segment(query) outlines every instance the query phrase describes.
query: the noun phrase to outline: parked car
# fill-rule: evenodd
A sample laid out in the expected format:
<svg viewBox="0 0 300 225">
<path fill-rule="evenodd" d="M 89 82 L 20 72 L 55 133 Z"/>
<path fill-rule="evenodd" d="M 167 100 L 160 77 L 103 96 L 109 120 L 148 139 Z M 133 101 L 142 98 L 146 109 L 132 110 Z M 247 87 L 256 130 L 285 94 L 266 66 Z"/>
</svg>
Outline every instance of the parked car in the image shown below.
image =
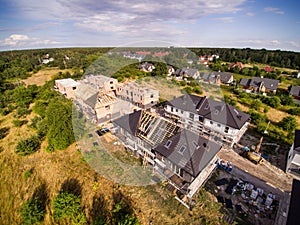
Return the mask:
<svg viewBox="0 0 300 225">
<path fill-rule="evenodd" d="M 97 136 L 101 136 L 106 133 L 110 131 L 108 128 L 103 128 L 98 130 L 95 132 L 99 135 Z"/>
</svg>

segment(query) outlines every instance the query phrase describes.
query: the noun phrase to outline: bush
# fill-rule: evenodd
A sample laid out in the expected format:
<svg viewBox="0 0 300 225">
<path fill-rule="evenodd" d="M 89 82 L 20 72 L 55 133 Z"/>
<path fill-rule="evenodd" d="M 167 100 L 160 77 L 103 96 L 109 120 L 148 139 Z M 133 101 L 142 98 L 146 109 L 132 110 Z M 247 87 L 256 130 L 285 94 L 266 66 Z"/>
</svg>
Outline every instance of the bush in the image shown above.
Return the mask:
<svg viewBox="0 0 300 225">
<path fill-rule="evenodd" d="M 16 147 L 15 152 L 23 156 L 25 156 L 33 153 L 37 151 L 40 147 L 41 142 L 37 136 L 31 136 L 30 138 L 23 140 L 19 141 Z"/>
<path fill-rule="evenodd" d="M 254 99 L 256 100 L 253 100 L 251 104 L 251 108 L 255 109 L 256 110 L 260 110 L 261 106 L 262 106 L 262 102 L 258 99 Z"/>
<path fill-rule="evenodd" d="M 0 128 L 0 140 L 4 138 L 8 135 L 9 129 L 10 128 L 4 127 L 2 128 Z"/>
<path fill-rule="evenodd" d="M 280 128 L 281 127 L 283 130 L 291 132 L 295 130 L 297 126 L 297 122 L 295 118 L 296 117 L 290 116 L 286 116 L 288 117 L 284 117 L 278 124 Z"/>
<path fill-rule="evenodd" d="M 281 104 L 281 101 L 279 97 L 275 96 L 271 97 L 262 97 L 262 101 L 266 104 L 274 108 L 278 108 Z"/>
<path fill-rule="evenodd" d="M 53 206 L 54 214 L 54 218 L 57 220 L 62 220 L 65 222 L 69 221 L 73 223 L 74 224 L 85 224 L 86 222 L 86 218 L 84 214 L 81 209 L 81 197 L 77 196 L 72 193 L 65 192 L 61 192 L 54 200 Z"/>
<path fill-rule="evenodd" d="M 300 108 L 296 107 L 298 108 L 292 108 L 288 110 L 288 113 L 292 115 L 295 115 L 300 116 Z"/>
<path fill-rule="evenodd" d="M 194 88 L 193 86 L 193 92 L 200 95 L 204 93 L 203 92 L 201 88 L 199 86 L 195 86 Z"/>
<path fill-rule="evenodd" d="M 123 200 L 122 199 L 119 203 L 115 204 L 113 211 L 112 209 L 113 219 L 113 224 L 117 224 L 135 225 L 140 225 L 140 223 L 137 218 L 133 216 L 131 212 L 129 207 L 127 206 Z"/>
<path fill-rule="evenodd" d="M 42 203 L 38 198 L 34 198 L 24 203 L 21 210 L 22 210 L 21 212 L 22 224 L 27 225 L 37 224 L 41 223 L 44 219 L 45 210 Z"/>
<path fill-rule="evenodd" d="M 12 122 L 15 127 L 20 127 L 25 124 L 29 122 L 26 120 L 13 120 Z"/>
<path fill-rule="evenodd" d="M 192 92 L 192 88 L 188 86 L 186 87 L 182 90 L 184 92 L 182 93 L 191 94 Z"/>
<path fill-rule="evenodd" d="M 25 117 L 23 116 L 27 115 L 31 113 L 31 109 L 30 111 L 27 107 L 23 106 L 21 106 L 17 108 L 17 116 L 20 117 Z"/>
<path fill-rule="evenodd" d="M 33 173 L 33 169 L 28 169 L 30 170 L 25 171 L 23 176 L 24 176 L 25 179 L 28 179 L 32 174 Z"/>
</svg>

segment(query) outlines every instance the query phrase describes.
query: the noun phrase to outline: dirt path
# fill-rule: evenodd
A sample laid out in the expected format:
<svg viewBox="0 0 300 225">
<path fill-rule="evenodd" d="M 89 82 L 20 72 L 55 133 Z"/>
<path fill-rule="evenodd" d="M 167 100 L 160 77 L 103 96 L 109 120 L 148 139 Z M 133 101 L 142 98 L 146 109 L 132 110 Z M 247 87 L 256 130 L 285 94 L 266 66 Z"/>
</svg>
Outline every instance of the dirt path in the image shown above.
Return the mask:
<svg viewBox="0 0 300 225">
<path fill-rule="evenodd" d="M 252 175 L 260 179 L 268 184 L 272 186 L 280 189 L 283 191 L 291 191 L 292 183 L 292 178 L 286 174 L 281 170 L 270 164 L 269 162 L 265 161 L 260 165 L 256 165 L 248 160 L 244 158 L 232 150 L 228 149 L 222 149 L 218 154 L 219 157 L 227 161 L 233 162 L 232 163 L 232 164 L 242 170 L 247 172 Z"/>
</svg>

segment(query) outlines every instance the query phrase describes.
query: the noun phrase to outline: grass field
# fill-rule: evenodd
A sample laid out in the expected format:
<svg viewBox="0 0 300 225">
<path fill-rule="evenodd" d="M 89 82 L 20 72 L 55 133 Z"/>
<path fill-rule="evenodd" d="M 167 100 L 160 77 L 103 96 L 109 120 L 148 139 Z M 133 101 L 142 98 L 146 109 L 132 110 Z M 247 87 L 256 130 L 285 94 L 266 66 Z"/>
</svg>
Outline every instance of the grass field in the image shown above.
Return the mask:
<svg viewBox="0 0 300 225">
<path fill-rule="evenodd" d="M 52 79 L 54 75 L 58 74 L 60 72 L 64 73 L 68 71 L 69 72 L 71 73 L 72 71 L 72 69 L 68 69 L 60 70 L 59 68 L 53 67 L 49 67 L 51 68 L 46 68 L 42 69 L 36 73 L 32 74 L 31 76 L 26 79 L 22 80 L 26 85 L 31 85 L 35 84 L 39 86 L 43 85 L 46 81 L 48 81 Z"/>
<path fill-rule="evenodd" d="M 82 200 L 82 205 L 89 221 L 95 216 L 95 213 L 101 213 L 109 218 L 116 198 L 123 197 L 132 209 L 142 224 L 149 224 L 149 220 L 153 220 L 153 224 L 191 224 L 204 216 L 208 217 L 215 216 L 217 219 L 222 217 L 221 213 L 215 213 L 210 210 L 202 210 L 197 209 L 190 211 L 175 200 L 172 193 L 166 190 L 162 184 L 146 186 L 128 186 L 115 183 L 104 178 L 87 164 L 78 148 L 77 144 L 74 144 L 65 150 L 48 153 L 44 150 L 48 143 L 44 141 L 40 150 L 29 156 L 19 156 L 14 151 L 16 144 L 20 140 L 28 137 L 35 132 L 27 124 L 16 129 L 11 122 L 15 119 L 14 112 L 5 116 L 0 116 L 0 127 L 8 127 L 9 131 L 8 135 L 0 140 L 0 170 L 1 170 L 0 177 L 1 181 L 0 190 L 0 212 L 1 224 L 21 224 L 20 210 L 23 203 L 34 195 L 39 189 L 45 191 L 46 211 L 45 219 L 43 224 L 56 224 L 53 218 L 53 212 L 52 205 L 54 197 L 61 191 L 62 186 L 72 186 L 76 185 L 77 189 L 81 190 Z M 34 115 L 30 114 L 26 119 L 29 120 Z"/>
</svg>

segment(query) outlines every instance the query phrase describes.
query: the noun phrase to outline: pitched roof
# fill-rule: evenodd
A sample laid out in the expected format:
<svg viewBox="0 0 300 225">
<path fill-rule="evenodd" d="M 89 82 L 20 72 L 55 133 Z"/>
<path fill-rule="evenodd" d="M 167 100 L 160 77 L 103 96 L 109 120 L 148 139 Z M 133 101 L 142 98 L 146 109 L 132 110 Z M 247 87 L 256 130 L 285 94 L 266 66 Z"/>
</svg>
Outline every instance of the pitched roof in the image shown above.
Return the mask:
<svg viewBox="0 0 300 225">
<path fill-rule="evenodd" d="M 276 80 L 267 78 L 253 77 L 250 83 L 250 86 L 259 87 L 260 87 L 261 83 L 263 82 L 264 85 L 266 89 L 270 90 L 273 91 L 271 90 L 276 90 L 278 86 L 279 82 L 279 80 Z"/>
<path fill-rule="evenodd" d="M 216 83 L 217 77 L 219 77 L 222 83 L 229 83 L 231 79 L 234 76 L 230 73 L 217 72 L 213 72 L 211 73 L 204 73 L 202 77 L 203 80 L 206 80 L 210 82 Z"/>
<path fill-rule="evenodd" d="M 94 88 L 90 85 L 86 84 L 80 84 L 77 89 L 75 93 L 76 99 L 80 99 L 81 100 L 91 107 L 94 108 L 97 100 L 98 90 Z"/>
<path fill-rule="evenodd" d="M 120 127 L 121 127 L 131 134 L 131 135 L 135 135 L 137 131 L 139 123 L 140 118 L 142 113 L 142 110 L 138 110 L 140 111 L 136 111 L 130 114 L 127 114 L 113 121 L 113 123 Z"/>
<path fill-rule="evenodd" d="M 203 117 L 222 124 L 227 125 L 234 128 L 239 129 L 249 120 L 250 116 L 247 114 L 224 102 L 217 101 L 203 97 L 187 94 L 182 96 L 181 96 L 172 100 L 168 102 L 168 106 L 169 105 L 179 109 L 197 114 Z"/>
<path fill-rule="evenodd" d="M 230 79 L 234 76 L 230 73 L 216 72 L 211 73 L 215 75 L 215 76 L 219 76 L 222 83 L 226 83 L 230 82 Z"/>
<path fill-rule="evenodd" d="M 117 126 L 121 127 L 127 131 L 132 135 L 136 136 L 145 141 L 153 147 L 156 146 L 166 139 L 170 137 L 178 131 L 179 127 L 176 126 L 176 124 L 143 110 L 140 110 L 124 116 L 112 122 Z"/>
<path fill-rule="evenodd" d="M 247 87 L 249 87 L 251 82 L 251 79 L 246 78 L 242 78 L 240 81 L 240 85 Z"/>
<path fill-rule="evenodd" d="M 300 86 L 292 86 L 290 91 L 290 95 L 295 96 L 296 96 L 300 97 Z"/>
<path fill-rule="evenodd" d="M 183 129 L 167 140 L 158 145 L 154 150 L 165 157 L 184 170 L 190 174 L 195 177 L 202 171 L 218 152 L 221 148 L 221 145 L 209 140 L 204 138 L 193 132 L 185 129 Z M 167 142 L 172 143 L 167 146 Z"/>
</svg>

